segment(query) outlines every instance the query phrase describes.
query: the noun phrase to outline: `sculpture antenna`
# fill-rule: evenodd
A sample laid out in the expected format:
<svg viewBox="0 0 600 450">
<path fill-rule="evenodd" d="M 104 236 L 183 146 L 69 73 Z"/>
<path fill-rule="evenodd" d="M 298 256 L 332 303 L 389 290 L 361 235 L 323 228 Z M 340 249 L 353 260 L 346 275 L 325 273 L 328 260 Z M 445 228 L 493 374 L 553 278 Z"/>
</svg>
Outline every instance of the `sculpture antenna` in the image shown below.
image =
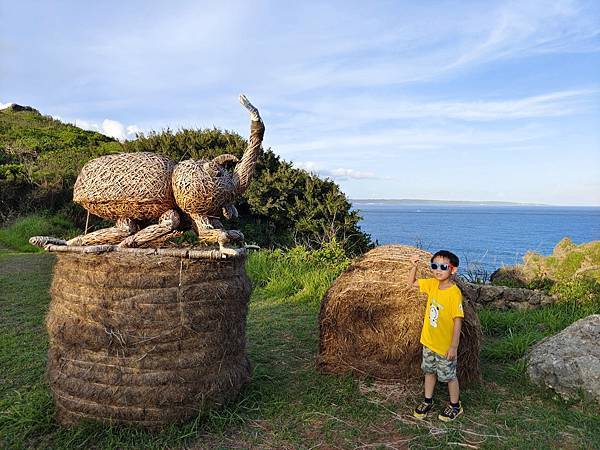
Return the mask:
<svg viewBox="0 0 600 450">
<path fill-rule="evenodd" d="M 252 105 L 245 95 L 241 94 L 239 98 L 242 105 L 249 113 L 251 120 L 250 135 L 248 141 L 248 145 L 243 155 L 241 162 L 235 167 L 233 177 L 234 177 L 235 189 L 234 198 L 240 195 L 246 190 L 250 183 L 254 170 L 256 162 L 260 153 L 261 145 L 264 136 L 265 128 L 257 108 Z"/>
</svg>

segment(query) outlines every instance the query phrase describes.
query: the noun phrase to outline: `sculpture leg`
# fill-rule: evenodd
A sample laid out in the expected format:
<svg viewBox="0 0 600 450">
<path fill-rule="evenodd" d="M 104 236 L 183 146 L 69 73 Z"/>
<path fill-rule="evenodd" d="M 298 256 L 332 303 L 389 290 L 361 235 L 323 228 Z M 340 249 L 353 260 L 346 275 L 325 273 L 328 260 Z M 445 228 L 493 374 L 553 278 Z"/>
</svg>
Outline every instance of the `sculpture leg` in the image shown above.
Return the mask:
<svg viewBox="0 0 600 450">
<path fill-rule="evenodd" d="M 236 254 L 233 249 L 226 247 L 227 244 L 234 242 L 244 243 L 244 237 L 241 232 L 234 230 L 224 230 L 219 220 L 215 218 L 211 218 L 195 214 L 189 214 L 195 224 L 199 242 L 206 245 L 213 245 L 218 244 L 221 252 L 227 254 Z"/>
<path fill-rule="evenodd" d="M 84 246 L 104 244 L 116 244 L 137 231 L 138 226 L 134 220 L 125 218 L 117 220 L 114 227 L 107 228 L 83 235 L 78 236 L 66 242 L 66 244 L 70 246 Z"/>
<path fill-rule="evenodd" d="M 228 245 L 234 242 L 237 242 L 241 244 L 244 242 L 244 236 L 240 231 L 234 230 L 212 229 L 200 230 L 198 233 L 198 239 L 201 244 L 206 245 L 219 245 L 219 249 L 222 253 L 235 255 L 236 251 Z"/>
<path fill-rule="evenodd" d="M 234 205 L 232 204 L 228 204 L 222 207 L 223 216 L 228 220 L 234 219 L 238 218 L 238 212 Z"/>
<path fill-rule="evenodd" d="M 194 223 L 197 232 L 199 232 L 203 230 L 209 230 L 214 229 L 214 227 L 209 217 L 207 216 L 191 213 L 190 216 Z"/>
<path fill-rule="evenodd" d="M 176 229 L 180 223 L 180 218 L 178 213 L 174 210 L 170 210 L 162 214 L 157 225 L 151 225 L 128 237 L 120 242 L 118 246 L 121 247 L 139 247 L 156 239 L 160 238 Z"/>
<path fill-rule="evenodd" d="M 218 218 L 214 217 L 209 217 L 210 223 L 213 229 L 224 229 L 224 227 L 222 223 Z"/>
</svg>

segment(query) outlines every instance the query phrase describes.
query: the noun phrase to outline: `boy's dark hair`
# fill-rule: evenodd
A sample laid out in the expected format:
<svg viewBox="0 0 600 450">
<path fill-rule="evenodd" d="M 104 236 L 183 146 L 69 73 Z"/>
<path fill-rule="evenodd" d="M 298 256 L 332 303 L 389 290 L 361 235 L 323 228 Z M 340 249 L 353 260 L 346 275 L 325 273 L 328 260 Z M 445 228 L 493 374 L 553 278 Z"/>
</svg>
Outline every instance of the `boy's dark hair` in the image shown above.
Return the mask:
<svg viewBox="0 0 600 450">
<path fill-rule="evenodd" d="M 447 258 L 454 267 L 458 267 L 459 265 L 459 258 L 453 253 L 449 251 L 445 250 L 440 250 L 435 253 L 431 258 L 431 262 L 433 262 L 434 258 L 439 257 L 437 256 Z"/>
</svg>

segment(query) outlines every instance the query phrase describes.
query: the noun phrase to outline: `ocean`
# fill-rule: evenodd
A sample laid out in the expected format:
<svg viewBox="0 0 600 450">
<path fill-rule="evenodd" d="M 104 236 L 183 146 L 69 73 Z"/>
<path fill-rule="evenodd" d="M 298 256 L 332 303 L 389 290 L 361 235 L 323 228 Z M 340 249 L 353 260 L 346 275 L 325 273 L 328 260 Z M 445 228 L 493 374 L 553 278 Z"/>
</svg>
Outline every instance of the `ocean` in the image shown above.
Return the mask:
<svg viewBox="0 0 600 450">
<path fill-rule="evenodd" d="M 506 206 L 487 205 L 399 204 L 353 201 L 353 208 L 359 210 L 363 219 L 360 223 L 361 229 L 366 232 L 381 245 L 395 243 L 417 246 L 431 252 L 441 249 L 451 250 L 461 259 L 460 270 L 484 271 L 489 274 L 499 267 L 521 263 L 526 252 L 530 250 L 543 255 L 549 255 L 557 243 L 566 236 L 578 244 L 600 239 L 600 207 Z"/>
</svg>

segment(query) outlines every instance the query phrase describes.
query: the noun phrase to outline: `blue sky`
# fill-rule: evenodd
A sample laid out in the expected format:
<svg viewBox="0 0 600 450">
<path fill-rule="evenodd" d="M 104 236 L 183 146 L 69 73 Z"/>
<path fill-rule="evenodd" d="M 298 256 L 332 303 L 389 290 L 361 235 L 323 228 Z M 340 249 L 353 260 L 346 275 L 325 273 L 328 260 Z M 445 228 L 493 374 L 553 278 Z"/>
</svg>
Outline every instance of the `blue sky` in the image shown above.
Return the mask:
<svg viewBox="0 0 600 450">
<path fill-rule="evenodd" d="M 267 128 L 264 144 L 295 165 L 334 179 L 351 198 L 405 198 L 508 201 L 571 205 L 600 205 L 600 3 L 592 1 L 469 1 L 291 2 L 282 1 L 196 2 L 108 1 L 96 2 L 54 1 L 44 2 L 0 0 L 0 103 L 28 104 L 62 120 L 124 139 L 139 131 L 216 126 L 248 135 L 248 117 L 237 103 L 238 93 L 246 93 L 262 112 Z"/>
</svg>

